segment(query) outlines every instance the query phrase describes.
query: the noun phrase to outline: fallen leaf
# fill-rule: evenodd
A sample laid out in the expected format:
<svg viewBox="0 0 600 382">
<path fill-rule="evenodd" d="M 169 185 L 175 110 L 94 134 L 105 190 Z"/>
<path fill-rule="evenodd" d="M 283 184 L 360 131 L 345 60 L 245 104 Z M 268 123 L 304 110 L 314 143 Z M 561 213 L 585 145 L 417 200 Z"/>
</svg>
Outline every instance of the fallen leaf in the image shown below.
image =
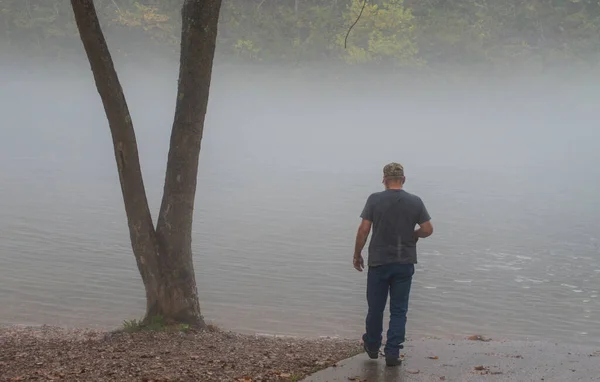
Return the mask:
<svg viewBox="0 0 600 382">
<path fill-rule="evenodd" d="M 419 374 L 420 372 L 420 370 L 416 369 L 407 369 L 406 372 L 410 374 Z"/>
<path fill-rule="evenodd" d="M 487 367 L 483 366 L 476 366 L 475 365 L 474 370 L 479 371 L 486 371 L 487 369 Z"/>
<path fill-rule="evenodd" d="M 437 360 L 440 358 L 437 356 L 429 356 L 428 358 L 432 360 Z"/>
<path fill-rule="evenodd" d="M 476 341 L 480 341 L 487 342 L 491 341 L 491 338 L 485 337 L 481 335 L 473 335 L 467 338 L 469 340 Z"/>
<path fill-rule="evenodd" d="M 291 374 L 287 373 L 283 373 L 279 374 L 280 377 L 285 378 L 290 378 L 291 376 Z"/>
</svg>

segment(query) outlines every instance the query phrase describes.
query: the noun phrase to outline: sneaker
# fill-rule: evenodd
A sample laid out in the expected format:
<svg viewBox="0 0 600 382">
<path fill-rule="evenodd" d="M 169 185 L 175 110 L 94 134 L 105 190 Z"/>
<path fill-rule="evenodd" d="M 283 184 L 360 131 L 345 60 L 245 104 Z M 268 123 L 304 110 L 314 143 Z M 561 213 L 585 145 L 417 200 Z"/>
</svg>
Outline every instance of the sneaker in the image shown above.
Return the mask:
<svg viewBox="0 0 600 382">
<path fill-rule="evenodd" d="M 368 355 L 370 359 L 378 359 L 379 353 L 379 352 L 380 351 L 376 350 L 369 349 L 367 345 L 363 341 L 363 348 L 364 350 Z"/>
<path fill-rule="evenodd" d="M 386 366 L 390 367 L 394 367 L 401 366 L 402 364 L 402 360 L 401 358 L 393 357 L 386 357 Z"/>
</svg>

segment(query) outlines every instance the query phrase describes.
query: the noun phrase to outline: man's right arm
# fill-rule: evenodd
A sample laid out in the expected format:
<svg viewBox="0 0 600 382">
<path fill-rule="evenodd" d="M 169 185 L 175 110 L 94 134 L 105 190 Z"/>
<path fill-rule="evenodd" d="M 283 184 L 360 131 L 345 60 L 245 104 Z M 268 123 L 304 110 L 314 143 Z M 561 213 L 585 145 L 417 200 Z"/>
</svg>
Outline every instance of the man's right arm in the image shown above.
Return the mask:
<svg viewBox="0 0 600 382">
<path fill-rule="evenodd" d="M 431 221 L 427 221 L 419 225 L 419 227 L 415 232 L 415 237 L 418 238 L 426 238 L 432 235 L 433 231 L 433 227 Z"/>
<path fill-rule="evenodd" d="M 421 209 L 418 218 L 417 223 L 419 227 L 414 233 L 417 240 L 420 238 L 426 238 L 432 235 L 433 231 L 433 226 L 431 222 L 431 218 L 423 202 L 421 200 Z"/>
</svg>

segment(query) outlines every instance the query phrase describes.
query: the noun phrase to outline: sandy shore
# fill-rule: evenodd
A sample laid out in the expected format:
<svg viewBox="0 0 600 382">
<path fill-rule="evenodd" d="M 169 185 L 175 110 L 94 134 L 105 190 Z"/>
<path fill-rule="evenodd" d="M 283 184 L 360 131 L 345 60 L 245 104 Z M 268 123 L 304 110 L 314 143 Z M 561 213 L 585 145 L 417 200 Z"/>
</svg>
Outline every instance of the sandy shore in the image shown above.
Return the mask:
<svg viewBox="0 0 600 382">
<path fill-rule="evenodd" d="M 14 327 L 0 328 L 0 381 L 146 381 L 244 381 L 297 381 L 318 370 L 326 368 L 342 360 L 355 355 L 361 350 L 358 340 L 318 339 L 313 340 L 244 335 L 219 331 L 187 332 L 160 332 L 112 333 L 82 329 L 70 330 L 43 326 L 39 327 Z"/>
<path fill-rule="evenodd" d="M 404 365 L 399 368 L 386 368 L 383 359 L 371 360 L 362 352 L 358 341 L 326 338 L 310 340 L 303 339 L 245 335 L 215 330 L 200 332 L 156 332 L 116 333 L 83 329 L 65 329 L 50 327 L 13 327 L 0 328 L 0 381 L 142 381 L 146 382 L 187 381 L 296 381 L 317 382 L 456 381 L 460 382 L 481 381 L 600 381 L 600 348 L 539 342 L 430 339 L 412 340 L 406 343 Z"/>
<path fill-rule="evenodd" d="M 338 381 L 371 382 L 400 382 L 404 381 L 423 382 L 453 381 L 460 382 L 483 381 L 511 381 L 518 382 L 541 381 L 545 382 L 600 381 L 600 344 L 597 348 L 553 343 L 513 341 L 493 341 L 487 342 L 467 340 L 422 339 L 407 342 L 405 360 L 402 368 L 386 368 L 383 359 L 371 360 L 364 353 L 341 362 L 336 367 L 321 371 L 307 378 L 304 382 L 334 382 Z"/>
</svg>

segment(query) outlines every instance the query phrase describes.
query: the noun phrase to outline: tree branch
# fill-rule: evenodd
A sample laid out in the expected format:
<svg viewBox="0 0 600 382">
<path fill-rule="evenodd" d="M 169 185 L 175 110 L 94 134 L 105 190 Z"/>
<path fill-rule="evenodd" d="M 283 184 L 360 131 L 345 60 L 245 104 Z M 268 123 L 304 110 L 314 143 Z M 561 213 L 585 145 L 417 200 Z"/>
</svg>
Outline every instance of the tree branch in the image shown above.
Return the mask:
<svg viewBox="0 0 600 382">
<path fill-rule="evenodd" d="M 160 242 L 168 241 L 170 245 L 183 246 L 190 241 L 194 203 L 197 180 L 198 162 L 209 95 L 221 0 L 185 0 L 182 11 L 181 55 L 176 108 L 172 130 L 163 197 L 157 225 Z"/>
<path fill-rule="evenodd" d="M 71 3 L 79 33 L 91 67 L 97 89 L 102 101 L 109 124 L 127 218 L 132 247 L 144 284 L 153 288 L 157 287 L 159 275 L 156 256 L 157 252 L 156 236 L 148 204 L 141 171 L 135 134 L 125 97 L 97 16 L 93 0 L 71 0 Z"/>
</svg>

